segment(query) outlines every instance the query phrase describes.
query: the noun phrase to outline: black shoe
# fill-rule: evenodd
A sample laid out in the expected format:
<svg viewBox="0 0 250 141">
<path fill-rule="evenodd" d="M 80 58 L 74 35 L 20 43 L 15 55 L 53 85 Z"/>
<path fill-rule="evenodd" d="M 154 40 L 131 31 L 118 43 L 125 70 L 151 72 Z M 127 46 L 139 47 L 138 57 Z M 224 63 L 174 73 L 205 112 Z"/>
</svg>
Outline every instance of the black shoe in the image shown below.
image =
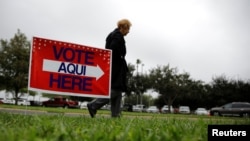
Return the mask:
<svg viewBox="0 0 250 141">
<path fill-rule="evenodd" d="M 87 106 L 89 113 L 92 118 L 94 118 L 95 114 L 96 114 L 96 110 L 92 108 L 91 104 L 88 103 Z"/>
</svg>

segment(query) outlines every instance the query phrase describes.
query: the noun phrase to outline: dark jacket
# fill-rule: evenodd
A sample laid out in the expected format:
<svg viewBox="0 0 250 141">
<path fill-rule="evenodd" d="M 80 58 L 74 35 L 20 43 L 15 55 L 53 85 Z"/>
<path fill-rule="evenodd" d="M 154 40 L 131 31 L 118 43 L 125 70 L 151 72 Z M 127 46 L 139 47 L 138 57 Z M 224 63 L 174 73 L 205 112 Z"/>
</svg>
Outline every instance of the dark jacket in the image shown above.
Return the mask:
<svg viewBox="0 0 250 141">
<path fill-rule="evenodd" d="M 128 70 L 127 64 L 125 59 L 126 53 L 126 49 L 124 37 L 119 30 L 120 29 L 116 29 L 113 31 L 107 36 L 106 40 L 106 44 L 105 48 L 107 49 L 111 49 L 112 51 L 112 61 L 111 80 L 111 88 L 113 89 L 120 90 L 124 92 L 125 92 L 127 88 L 126 81 L 126 77 Z"/>
</svg>

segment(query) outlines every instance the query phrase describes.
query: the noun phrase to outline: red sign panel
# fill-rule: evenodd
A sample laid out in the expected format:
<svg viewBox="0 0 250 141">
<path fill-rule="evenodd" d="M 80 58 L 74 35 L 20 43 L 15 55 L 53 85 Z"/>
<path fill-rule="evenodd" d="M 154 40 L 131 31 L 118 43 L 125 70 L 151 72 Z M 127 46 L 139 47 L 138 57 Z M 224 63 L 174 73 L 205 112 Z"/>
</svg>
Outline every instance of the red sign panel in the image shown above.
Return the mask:
<svg viewBox="0 0 250 141">
<path fill-rule="evenodd" d="M 98 97 L 109 98 L 110 96 L 111 65 L 111 50 L 103 49 L 82 45 L 60 41 L 53 40 L 36 37 L 33 37 L 33 41 L 30 58 L 29 79 L 29 89 L 36 91 L 53 94 L 68 95 L 76 96 L 93 97 Z"/>
</svg>

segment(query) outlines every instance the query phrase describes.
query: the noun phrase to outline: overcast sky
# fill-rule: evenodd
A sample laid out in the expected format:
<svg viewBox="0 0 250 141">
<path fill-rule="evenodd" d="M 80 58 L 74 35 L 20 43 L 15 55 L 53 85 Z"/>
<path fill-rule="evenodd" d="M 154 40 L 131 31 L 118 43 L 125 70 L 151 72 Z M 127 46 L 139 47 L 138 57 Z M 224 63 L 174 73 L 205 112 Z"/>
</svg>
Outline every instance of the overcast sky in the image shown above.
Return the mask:
<svg viewBox="0 0 250 141">
<path fill-rule="evenodd" d="M 138 71 L 148 72 L 147 70 L 154 68 L 158 65 L 168 65 L 172 68 L 178 67 L 179 73 L 188 72 L 192 79 L 207 82 L 212 82 L 212 77 L 224 75 L 231 79 L 240 79 L 246 81 L 250 79 L 250 0 L 0 0 L 0 38 L 8 40 L 14 36 L 18 29 L 27 36 L 29 41 L 35 36 L 74 43 L 101 48 L 104 48 L 106 35 L 116 27 L 116 22 L 123 18 L 127 18 L 133 23 L 129 34 L 125 37 L 127 48 L 127 60 L 129 63 L 136 64 L 136 59 L 140 59 L 145 66 Z"/>
</svg>

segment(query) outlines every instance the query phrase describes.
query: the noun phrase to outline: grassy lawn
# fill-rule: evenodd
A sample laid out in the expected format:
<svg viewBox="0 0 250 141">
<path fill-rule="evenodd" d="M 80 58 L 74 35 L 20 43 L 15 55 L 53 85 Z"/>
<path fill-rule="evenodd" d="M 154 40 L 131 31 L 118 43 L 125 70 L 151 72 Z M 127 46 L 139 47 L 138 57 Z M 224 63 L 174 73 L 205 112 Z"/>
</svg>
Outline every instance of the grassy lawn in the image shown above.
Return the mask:
<svg viewBox="0 0 250 141">
<path fill-rule="evenodd" d="M 250 118 L 223 117 L 199 116 L 195 115 L 165 114 L 136 113 L 134 112 L 123 112 L 123 116 L 120 118 L 110 118 L 110 111 L 106 110 L 99 110 L 96 118 L 90 118 L 86 109 L 73 109 L 51 108 L 24 106 L 4 105 L 0 105 L 0 108 L 5 108 L 29 110 L 34 110 L 45 111 L 45 113 L 58 113 L 50 115 L 48 114 L 31 115 L 7 113 L 0 110 L 0 140 L 7 141 L 150 141 L 154 140 L 157 141 L 207 141 L 207 126 L 210 124 L 250 124 Z M 67 116 L 67 113 L 74 113 L 76 116 Z"/>
</svg>

